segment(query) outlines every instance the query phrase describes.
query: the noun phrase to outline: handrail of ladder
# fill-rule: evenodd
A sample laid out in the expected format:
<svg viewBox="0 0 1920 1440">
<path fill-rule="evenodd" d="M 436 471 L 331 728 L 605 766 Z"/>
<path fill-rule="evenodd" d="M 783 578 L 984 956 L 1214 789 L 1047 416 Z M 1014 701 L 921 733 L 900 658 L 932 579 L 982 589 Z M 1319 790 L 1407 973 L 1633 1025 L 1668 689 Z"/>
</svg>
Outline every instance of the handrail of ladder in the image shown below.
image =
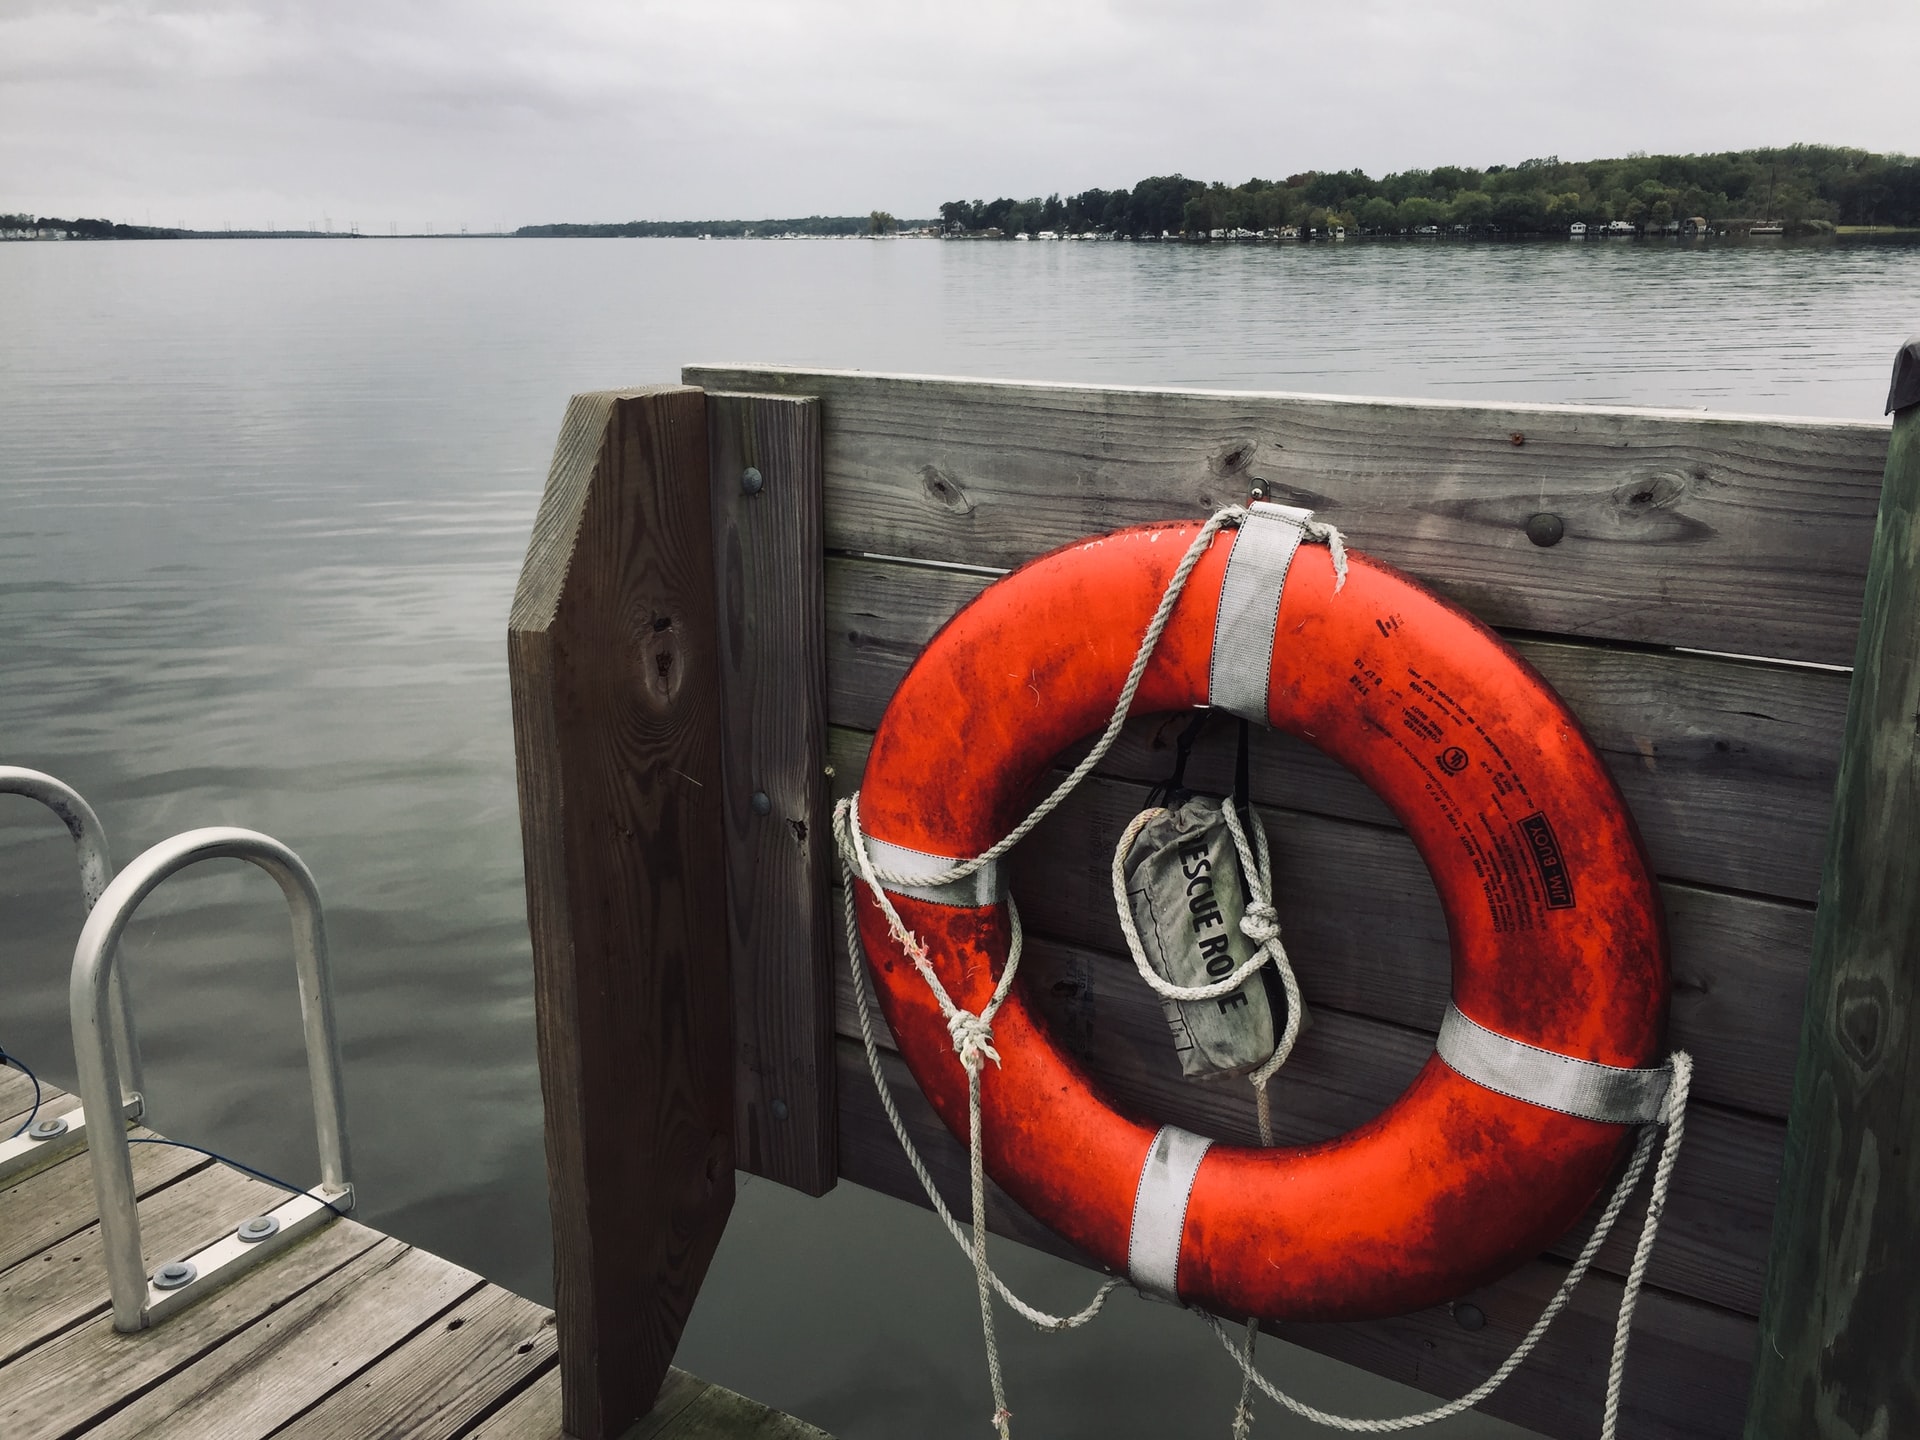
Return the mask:
<svg viewBox="0 0 1920 1440">
<path fill-rule="evenodd" d="M 52 775 L 23 767 L 0 765 L 0 794 L 11 793 L 38 801 L 63 821 L 75 845 L 85 911 L 91 913 L 115 874 L 106 832 L 93 808 L 77 791 Z M 115 1044 L 121 1063 L 124 1113 L 138 1119 L 143 1109 L 140 1055 L 124 984 L 115 970 L 111 998 L 117 1029 Z"/>
<path fill-rule="evenodd" d="M 319 894 L 310 871 L 291 849 L 264 834 L 234 827 L 212 827 L 187 832 L 157 844 L 129 864 L 107 888 L 90 915 L 76 947 L 70 987 L 70 1012 L 82 1100 L 89 1130 L 95 1132 L 92 1170 L 116 1330 L 132 1333 L 149 1324 L 149 1301 L 129 1144 L 123 1129 L 109 1123 L 119 1082 L 118 1044 L 106 1019 L 119 939 L 139 903 L 168 877 L 198 862 L 220 858 L 243 859 L 261 868 L 279 884 L 291 912 L 296 965 L 321 1168 L 321 1190 L 351 1202 L 340 1060 L 334 1022 L 325 930 Z"/>
</svg>

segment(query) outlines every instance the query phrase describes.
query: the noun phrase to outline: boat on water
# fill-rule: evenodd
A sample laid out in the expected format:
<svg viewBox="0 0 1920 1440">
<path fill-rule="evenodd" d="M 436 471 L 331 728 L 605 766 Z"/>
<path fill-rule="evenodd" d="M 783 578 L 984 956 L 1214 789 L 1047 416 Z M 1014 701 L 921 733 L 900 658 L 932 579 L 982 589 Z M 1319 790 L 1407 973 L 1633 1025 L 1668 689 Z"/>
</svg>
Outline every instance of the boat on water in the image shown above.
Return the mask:
<svg viewBox="0 0 1920 1440">
<path fill-rule="evenodd" d="M 1753 224 L 1749 229 L 1748 233 L 1753 236 L 1784 235 L 1784 222 L 1770 220 L 1765 220 Z"/>
</svg>

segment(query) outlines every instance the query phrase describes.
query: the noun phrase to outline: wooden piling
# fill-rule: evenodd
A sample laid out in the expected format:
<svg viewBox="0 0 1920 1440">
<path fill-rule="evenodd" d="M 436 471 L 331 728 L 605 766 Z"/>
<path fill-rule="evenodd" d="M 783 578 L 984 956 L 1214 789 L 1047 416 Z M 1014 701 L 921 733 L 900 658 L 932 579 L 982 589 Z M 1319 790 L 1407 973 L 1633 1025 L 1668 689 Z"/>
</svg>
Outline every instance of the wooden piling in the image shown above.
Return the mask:
<svg viewBox="0 0 1920 1440">
<path fill-rule="evenodd" d="M 1826 860 L 1746 1430 L 1747 1440 L 1920 1435 L 1920 1246 L 1920 1015 L 1920 887 L 1913 872 L 1920 861 L 1920 437 L 1920 396 L 1911 396 L 1894 420 L 1859 633 Z M 1920 340 L 1906 346 L 1907 364 L 1920 361 Z"/>
<path fill-rule="evenodd" d="M 651 1408 L 733 1202 L 733 1068 L 722 801 L 720 656 L 715 622 L 706 397 L 694 388 L 576 396 L 566 417 L 509 622 L 509 655 L 546 1129 L 564 1430 L 579 1440 L 608 1440 Z"/>
</svg>

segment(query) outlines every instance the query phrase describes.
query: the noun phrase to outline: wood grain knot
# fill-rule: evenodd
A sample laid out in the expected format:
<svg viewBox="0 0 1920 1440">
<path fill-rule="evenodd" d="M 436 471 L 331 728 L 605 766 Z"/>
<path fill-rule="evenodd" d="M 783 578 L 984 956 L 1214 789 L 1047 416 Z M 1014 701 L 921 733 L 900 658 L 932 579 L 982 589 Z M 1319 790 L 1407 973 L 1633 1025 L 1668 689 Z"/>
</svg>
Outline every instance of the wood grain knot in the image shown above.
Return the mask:
<svg viewBox="0 0 1920 1440">
<path fill-rule="evenodd" d="M 955 478 L 932 465 L 925 465 L 921 471 L 924 494 L 934 505 L 952 515 L 963 516 L 973 512 L 974 504 Z"/>
<path fill-rule="evenodd" d="M 671 617 L 655 617 L 641 643 L 640 682 L 642 693 L 657 709 L 666 710 L 673 706 L 685 686 L 685 666 L 678 632 Z"/>
<path fill-rule="evenodd" d="M 1223 443 L 1208 456 L 1208 468 L 1213 475 L 1223 478 L 1237 477 L 1251 465 L 1257 450 L 1257 442 L 1251 439 L 1243 438 Z"/>
<path fill-rule="evenodd" d="M 1840 1047 L 1861 1071 L 1872 1071 L 1885 1048 L 1888 999 L 1886 984 L 1878 976 L 1843 980 L 1839 985 L 1834 1014 L 1835 1037 Z"/>
<path fill-rule="evenodd" d="M 1680 505 L 1694 494 L 1694 484 L 1687 475 L 1671 470 L 1637 476 L 1615 487 L 1609 499 L 1614 519 L 1636 539 L 1673 543 L 1697 543 L 1709 540 L 1717 533 L 1712 526 L 1679 510 Z"/>
</svg>

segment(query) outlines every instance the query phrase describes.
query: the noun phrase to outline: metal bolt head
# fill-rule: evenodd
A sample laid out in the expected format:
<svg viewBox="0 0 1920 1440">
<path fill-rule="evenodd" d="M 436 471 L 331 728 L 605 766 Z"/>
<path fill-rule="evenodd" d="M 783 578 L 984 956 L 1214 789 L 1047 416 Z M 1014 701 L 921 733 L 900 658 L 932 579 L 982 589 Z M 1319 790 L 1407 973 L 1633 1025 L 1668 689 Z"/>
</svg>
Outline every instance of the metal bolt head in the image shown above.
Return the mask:
<svg viewBox="0 0 1920 1440">
<path fill-rule="evenodd" d="M 741 488 L 745 494 L 758 494 L 764 486 L 764 478 L 761 472 L 755 467 L 749 466 L 744 469 L 741 476 Z"/>
<path fill-rule="evenodd" d="M 776 1098 L 771 1101 L 769 1108 L 774 1119 L 782 1122 L 788 1118 L 789 1108 L 784 1099 Z"/>
<path fill-rule="evenodd" d="M 264 1214 L 245 1219 L 235 1230 L 236 1238 L 245 1243 L 253 1244 L 266 1240 L 278 1232 L 281 1227 L 277 1218 L 269 1214 Z"/>
<path fill-rule="evenodd" d="M 152 1284 L 160 1290 L 177 1290 L 191 1283 L 198 1276 L 197 1268 L 191 1261 L 176 1261 L 161 1266 L 152 1274 Z"/>
<path fill-rule="evenodd" d="M 36 1121 L 26 1132 L 28 1139 L 35 1141 L 46 1141 L 67 1133 L 70 1124 L 65 1118 L 51 1117 Z"/>
<path fill-rule="evenodd" d="M 750 805 L 754 814 L 758 816 L 765 816 L 770 814 L 772 806 L 770 797 L 764 791 L 754 791 L 750 799 Z"/>
<path fill-rule="evenodd" d="M 1525 523 L 1525 530 L 1528 537 L 1537 547 L 1550 547 L 1558 543 L 1564 534 L 1564 523 L 1558 515 L 1548 512 L 1540 512 L 1530 516 Z"/>
<path fill-rule="evenodd" d="M 1477 1306 L 1469 1302 L 1461 1302 L 1454 1305 L 1452 1311 L 1453 1317 L 1460 1328 L 1469 1331 L 1477 1331 L 1483 1328 L 1486 1322 L 1484 1312 Z"/>
</svg>

